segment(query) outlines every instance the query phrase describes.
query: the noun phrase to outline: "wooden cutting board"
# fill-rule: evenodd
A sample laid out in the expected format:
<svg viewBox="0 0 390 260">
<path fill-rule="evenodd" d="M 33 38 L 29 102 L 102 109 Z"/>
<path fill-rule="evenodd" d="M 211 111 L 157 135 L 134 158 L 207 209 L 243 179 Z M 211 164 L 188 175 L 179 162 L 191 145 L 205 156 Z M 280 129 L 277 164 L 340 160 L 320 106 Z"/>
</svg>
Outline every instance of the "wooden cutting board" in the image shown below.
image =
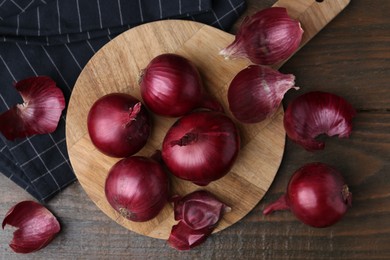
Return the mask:
<svg viewBox="0 0 390 260">
<path fill-rule="evenodd" d="M 226 60 L 217 53 L 233 41 L 234 36 L 225 32 L 197 22 L 176 20 L 168 20 L 145 24 L 131 29 L 115 38 L 96 53 L 82 71 L 74 87 L 67 111 L 66 138 L 70 160 L 76 175 L 83 188 L 93 202 L 107 215 L 121 225 L 137 233 L 156 238 L 167 239 L 174 221 L 172 206 L 168 204 L 156 218 L 150 221 L 141 223 L 132 222 L 120 216 L 108 203 L 104 194 L 105 179 L 110 168 L 119 159 L 107 157 L 95 149 L 90 140 L 87 130 L 87 115 L 91 106 L 99 97 L 112 92 L 128 93 L 142 100 L 137 81 L 140 71 L 156 56 L 163 53 L 177 53 L 191 60 L 199 69 L 207 90 L 221 101 L 229 115 L 226 94 L 230 82 L 237 73 L 250 63 L 246 60 Z M 280 107 L 275 116 L 261 123 L 248 125 L 237 122 L 242 140 L 242 147 L 238 158 L 230 173 L 221 179 L 212 183 L 204 188 L 212 192 L 231 207 L 232 211 L 224 216 L 215 232 L 222 230 L 240 220 L 256 206 L 270 186 L 279 168 L 283 155 L 285 143 L 285 132 L 283 126 L 284 108 Z M 350 0 L 324 0 L 320 2 L 313 0 L 280 0 L 274 6 L 285 7 L 293 18 L 299 19 L 305 32 L 301 46 L 305 44 L 342 10 L 347 6 Z M 161 144 L 166 132 L 176 119 L 153 116 L 153 130 L 148 144 L 137 154 L 149 156 L 157 149 L 161 149 Z M 174 194 L 185 195 L 201 187 L 172 177 L 172 190 Z"/>
</svg>

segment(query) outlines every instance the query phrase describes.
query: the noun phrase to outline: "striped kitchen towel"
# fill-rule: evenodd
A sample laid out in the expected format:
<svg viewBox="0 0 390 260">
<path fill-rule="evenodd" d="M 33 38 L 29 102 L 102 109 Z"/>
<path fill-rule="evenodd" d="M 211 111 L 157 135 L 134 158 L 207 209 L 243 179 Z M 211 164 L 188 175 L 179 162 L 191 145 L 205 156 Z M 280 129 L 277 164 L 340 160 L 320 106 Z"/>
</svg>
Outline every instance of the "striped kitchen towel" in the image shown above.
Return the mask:
<svg viewBox="0 0 390 260">
<path fill-rule="evenodd" d="M 0 0 L 0 113 L 4 112 L 17 103 L 21 103 L 21 98 L 12 85 L 16 82 L 30 76 L 47 75 L 54 79 L 62 90 L 68 103 L 76 79 L 87 62 L 100 48 L 117 35 L 137 25 L 157 20 L 173 18 L 178 19 L 189 19 L 205 23 L 223 30 L 228 30 L 245 9 L 245 0 L 88 0 Z M 66 111 L 64 111 L 56 131 L 51 134 L 41 135 L 36 135 L 26 138 L 10 141 L 0 134 L 0 172 L 5 175 L 24 189 L 37 199 L 43 202 L 47 201 L 70 184 L 76 180 L 70 164 L 66 148 L 65 135 L 65 123 Z"/>
</svg>

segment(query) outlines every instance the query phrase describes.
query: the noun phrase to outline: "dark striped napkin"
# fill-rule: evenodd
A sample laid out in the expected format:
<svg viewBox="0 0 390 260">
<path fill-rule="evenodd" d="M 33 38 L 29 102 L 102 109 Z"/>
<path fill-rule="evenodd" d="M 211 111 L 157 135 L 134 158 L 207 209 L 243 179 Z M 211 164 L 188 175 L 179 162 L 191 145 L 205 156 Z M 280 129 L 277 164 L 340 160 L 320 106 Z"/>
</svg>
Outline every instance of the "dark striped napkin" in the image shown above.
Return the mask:
<svg viewBox="0 0 390 260">
<path fill-rule="evenodd" d="M 46 75 L 52 77 L 63 91 L 68 103 L 73 85 L 87 61 L 104 45 L 113 38 L 128 29 L 143 23 L 164 19 L 189 19 L 205 23 L 223 30 L 228 30 L 245 9 L 245 0 L 135 0 L 131 1 L 121 0 L 0 0 L 0 113 L 4 112 L 17 103 L 21 103 L 22 99 L 13 87 L 14 82 L 33 76 Z M 67 186 L 76 180 L 70 164 L 67 152 L 65 138 L 65 111 L 62 116 L 58 128 L 54 133 L 45 135 L 37 135 L 14 141 L 8 141 L 0 133 L 0 172 L 5 175 L 40 201 L 47 201 Z"/>
</svg>

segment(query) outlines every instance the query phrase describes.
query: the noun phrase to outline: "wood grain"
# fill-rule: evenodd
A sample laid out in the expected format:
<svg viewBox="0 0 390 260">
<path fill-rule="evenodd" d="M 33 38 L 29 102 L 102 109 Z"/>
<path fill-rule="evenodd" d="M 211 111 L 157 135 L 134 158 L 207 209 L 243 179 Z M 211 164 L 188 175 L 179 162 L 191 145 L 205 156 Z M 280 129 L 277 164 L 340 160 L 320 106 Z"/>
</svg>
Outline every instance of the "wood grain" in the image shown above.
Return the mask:
<svg viewBox="0 0 390 260">
<path fill-rule="evenodd" d="M 281 165 L 275 178 L 267 193 L 251 212 L 232 226 L 212 236 L 202 245 L 188 252 L 181 252 L 171 249 L 164 240 L 155 239 L 132 232 L 113 221 L 91 202 L 81 185 L 77 182 L 50 201 L 47 205 L 61 221 L 62 231 L 47 248 L 26 256 L 13 253 L 8 244 L 15 229 L 7 227 L 0 233 L 0 259 L 179 259 L 325 259 L 390 259 L 390 178 L 390 93 L 389 89 L 390 61 L 390 15 L 390 0 L 352 0 L 346 9 L 313 38 L 282 67 L 282 71 L 295 74 L 300 91 L 288 91 L 284 101 L 285 107 L 296 96 L 308 91 L 321 90 L 336 93 L 346 98 L 358 111 L 352 134 L 349 139 L 327 138 L 325 150 L 315 153 L 309 153 L 287 140 Z M 353 193 L 353 205 L 342 220 L 332 227 L 321 229 L 308 227 L 296 220 L 290 212 L 278 212 L 264 218 L 261 213 L 264 207 L 282 194 L 293 171 L 311 161 L 328 162 L 342 171 Z M 9 208 L 18 202 L 33 197 L 0 174 L 0 211 L 3 217 Z M 230 32 L 235 33 L 243 17 L 275 4 L 276 0 L 247 0 L 247 10 Z"/>
<path fill-rule="evenodd" d="M 207 91 L 220 100 L 230 117 L 227 100 L 227 90 L 230 82 L 237 73 L 249 64 L 247 60 L 226 60 L 217 53 L 235 39 L 233 35 L 203 24 L 189 21 L 170 20 L 150 23 L 139 26 L 124 33 L 106 45 L 90 60 L 81 73 L 73 89 L 67 112 L 66 139 L 71 163 L 79 181 L 93 202 L 106 214 L 119 224 L 135 232 L 155 238 L 168 239 L 171 228 L 175 223 L 172 205 L 167 204 L 157 217 L 147 222 L 132 222 L 123 217 L 110 206 L 104 195 L 104 183 L 109 170 L 119 159 L 105 156 L 94 147 L 90 140 L 86 126 L 88 112 L 93 103 L 100 97 L 106 94 L 116 92 L 128 93 L 141 100 L 138 82 L 139 74 L 155 56 L 164 53 L 177 53 L 191 60 L 199 70 L 205 83 Z M 213 193 L 233 209 L 223 217 L 215 231 L 215 233 L 239 221 L 256 206 L 270 186 L 278 170 L 283 155 L 285 140 L 285 134 L 283 126 L 283 110 L 281 106 L 277 113 L 271 118 L 257 124 L 243 124 L 236 122 L 239 128 L 242 141 L 239 156 L 231 171 L 224 177 L 204 187 Z M 299 19 L 305 32 L 301 47 L 305 44 L 342 10 L 350 1 L 342 1 L 332 4 L 320 5 L 314 1 L 294 1 L 277 1 L 276 6 L 286 7 L 292 17 Z M 157 116 L 153 115 L 153 130 L 149 141 L 137 155 L 149 156 L 156 150 L 161 149 L 161 144 L 166 132 L 177 119 Z M 173 177 L 171 179 L 172 194 L 185 195 L 201 187 Z"/>
</svg>

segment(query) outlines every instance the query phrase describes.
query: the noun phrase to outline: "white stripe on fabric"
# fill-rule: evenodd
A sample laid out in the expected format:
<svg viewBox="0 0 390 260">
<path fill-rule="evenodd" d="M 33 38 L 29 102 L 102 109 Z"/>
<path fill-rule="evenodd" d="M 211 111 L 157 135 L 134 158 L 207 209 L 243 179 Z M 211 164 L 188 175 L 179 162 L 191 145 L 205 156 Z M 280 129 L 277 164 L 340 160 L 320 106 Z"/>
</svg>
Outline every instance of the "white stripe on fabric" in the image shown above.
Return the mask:
<svg viewBox="0 0 390 260">
<path fill-rule="evenodd" d="M 20 165 L 20 167 L 24 167 L 25 166 L 29 163 L 34 160 L 38 157 L 38 154 L 37 154 L 31 158 L 23 163 L 23 164 Z M 57 146 L 58 149 L 58 147 L 56 143 L 54 143 L 54 144 L 40 153 L 40 155 L 41 155 L 47 152 L 53 148 L 53 147 Z M 67 139 L 64 138 L 64 139 L 57 141 L 58 144 L 63 142 Z M 65 161 L 66 160 L 68 159 L 64 157 Z"/>
<path fill-rule="evenodd" d="M 19 35 L 19 15 L 16 16 L 17 22 L 16 35 Z"/>
<path fill-rule="evenodd" d="M 162 19 L 162 7 L 161 0 L 159 0 L 159 5 L 160 15 L 160 19 Z"/>
<path fill-rule="evenodd" d="M 234 5 L 231 1 L 232 0 L 228 0 L 231 6 L 236 13 L 238 17 L 239 15 L 239 14 L 237 10 L 237 7 L 241 6 L 240 5 L 236 7 Z M 243 3 L 244 2 L 240 3 L 243 4 Z"/>
<path fill-rule="evenodd" d="M 24 139 L 24 140 L 14 146 L 9 148 L 10 152 L 11 151 L 22 145 L 27 142 L 27 139 Z"/>
<path fill-rule="evenodd" d="M 54 181 L 58 188 L 59 190 L 60 188 L 60 187 L 55 178 L 53 177 L 52 172 L 53 171 L 55 170 L 64 164 L 68 162 L 66 161 L 64 161 L 60 163 L 50 170 L 49 170 L 45 164 L 44 165 L 47 171 L 45 173 L 31 181 L 31 183 L 33 183 L 37 181 L 42 178 L 48 174 L 52 177 Z M 39 154 L 38 153 L 38 158 L 41 158 Z"/>
<path fill-rule="evenodd" d="M 17 81 L 17 80 L 13 74 L 5 61 L 1 55 L 0 54 L 0 58 L 4 64 L 9 73 L 15 82 Z"/>
<path fill-rule="evenodd" d="M 37 20 L 38 30 L 37 35 L 40 36 L 41 32 L 40 18 L 39 7 L 38 5 L 37 10 Z"/>
<path fill-rule="evenodd" d="M 63 76 L 55 63 L 48 52 L 45 47 L 41 45 L 42 48 L 50 61 L 56 70 L 63 81 L 69 90 L 71 91 L 71 89 L 69 85 Z"/>
<path fill-rule="evenodd" d="M 81 71 L 82 69 L 82 68 L 78 61 L 70 49 L 66 43 L 65 46 L 68 51 L 79 68 Z"/>
<path fill-rule="evenodd" d="M 26 6 L 25 6 L 22 12 L 25 12 L 26 10 L 27 9 L 33 4 L 35 0 L 34 0 L 30 1 L 30 3 Z"/>
<path fill-rule="evenodd" d="M 69 185 L 69 184 L 74 182 L 76 180 L 72 180 L 64 184 L 58 189 L 53 191 L 44 197 L 43 196 L 42 200 L 46 200 L 46 199 L 54 194 L 65 187 Z"/>
<path fill-rule="evenodd" d="M 79 21 L 79 29 L 81 33 L 82 31 L 81 16 L 79 2 L 79 0 L 76 0 L 77 6 L 77 10 Z"/>
<path fill-rule="evenodd" d="M 12 0 L 11 1 L 12 3 L 22 11 L 24 11 L 24 9 L 14 1 Z"/>
<path fill-rule="evenodd" d="M 4 0 L 0 3 L 0 7 L 7 1 L 9 0 Z"/>
<path fill-rule="evenodd" d="M 122 15 L 121 2 L 120 0 L 117 0 L 118 2 L 119 13 L 121 25 L 123 26 L 123 19 Z"/>
<path fill-rule="evenodd" d="M 179 0 L 179 13 L 181 16 L 182 12 L 182 4 L 181 0 Z"/>
<path fill-rule="evenodd" d="M 102 16 L 100 7 L 100 3 L 99 0 L 97 0 L 97 5 L 98 9 L 99 17 L 100 28 L 102 29 L 103 27 L 102 20 Z"/>
<path fill-rule="evenodd" d="M 7 110 L 8 109 L 9 111 L 9 107 L 4 98 L 0 93 L 0 97 L 4 104 L 5 104 Z"/>
<path fill-rule="evenodd" d="M 220 19 L 219 19 L 213 9 L 212 12 L 216 20 L 216 21 L 211 24 L 219 23 L 218 24 L 221 29 L 223 29 L 223 27 L 221 23 L 220 24 Z"/>
<path fill-rule="evenodd" d="M 2 152 L 8 147 L 6 145 L 0 149 L 0 152 Z"/>
<path fill-rule="evenodd" d="M 93 52 L 93 53 L 97 53 L 96 52 L 90 42 L 90 41 L 87 40 L 87 42 L 86 40 L 87 44 Z"/>
<path fill-rule="evenodd" d="M 141 21 L 144 22 L 144 20 L 142 8 L 141 0 L 138 0 L 139 4 L 139 9 L 140 13 Z"/>
<path fill-rule="evenodd" d="M 60 11 L 59 4 L 59 0 L 57 0 L 56 3 L 57 10 L 58 24 L 58 31 L 60 35 L 61 33 L 61 20 Z"/>
<path fill-rule="evenodd" d="M 31 68 L 33 72 L 36 76 L 38 75 L 34 68 L 33 67 L 30 62 L 27 58 L 25 54 L 18 43 L 16 43 L 16 45 L 20 51 L 22 55 L 28 64 L 30 68 Z"/>
<path fill-rule="evenodd" d="M 41 0 L 42 3 L 47 4 L 47 2 L 43 0 Z"/>
<path fill-rule="evenodd" d="M 199 0 L 199 7 L 198 8 L 200 12 L 201 10 L 202 6 L 201 8 L 202 2 L 203 1 Z"/>
<path fill-rule="evenodd" d="M 235 9 L 236 10 L 230 10 L 230 11 L 226 13 L 218 19 L 216 16 L 215 12 L 214 15 L 216 17 L 216 21 L 215 21 L 212 23 L 210 24 L 213 25 L 218 22 L 219 26 L 220 24 L 220 20 L 222 19 L 233 12 L 234 11 L 238 10 L 236 9 L 241 7 L 245 4 L 244 3 L 243 1 L 242 3 L 238 5 Z"/>
</svg>

